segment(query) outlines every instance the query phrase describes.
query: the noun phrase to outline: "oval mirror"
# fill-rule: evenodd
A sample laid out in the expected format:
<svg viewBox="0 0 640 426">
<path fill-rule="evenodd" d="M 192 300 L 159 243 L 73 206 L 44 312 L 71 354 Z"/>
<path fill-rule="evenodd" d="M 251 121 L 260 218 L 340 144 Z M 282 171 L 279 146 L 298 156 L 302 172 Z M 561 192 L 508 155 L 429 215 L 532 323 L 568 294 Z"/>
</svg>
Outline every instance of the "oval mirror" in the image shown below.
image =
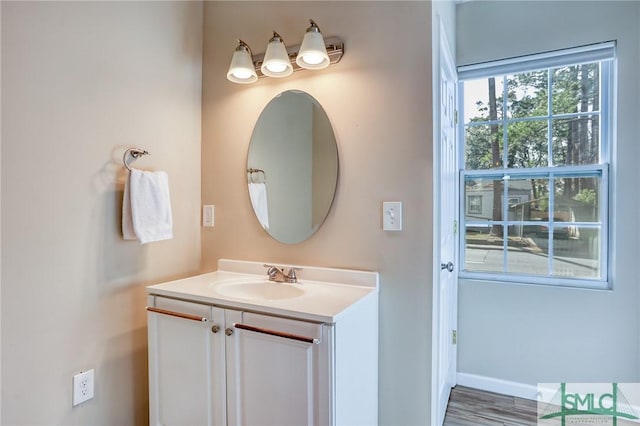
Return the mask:
<svg viewBox="0 0 640 426">
<path fill-rule="evenodd" d="M 267 104 L 257 121 L 250 142 L 247 164 L 247 171 L 249 194 L 255 214 L 263 228 L 275 239 L 284 243 L 294 244 L 304 241 L 317 231 L 329 212 L 335 192 L 338 174 L 338 152 L 334 133 L 327 115 L 319 103 L 306 92 L 292 90 L 279 94 Z"/>
</svg>

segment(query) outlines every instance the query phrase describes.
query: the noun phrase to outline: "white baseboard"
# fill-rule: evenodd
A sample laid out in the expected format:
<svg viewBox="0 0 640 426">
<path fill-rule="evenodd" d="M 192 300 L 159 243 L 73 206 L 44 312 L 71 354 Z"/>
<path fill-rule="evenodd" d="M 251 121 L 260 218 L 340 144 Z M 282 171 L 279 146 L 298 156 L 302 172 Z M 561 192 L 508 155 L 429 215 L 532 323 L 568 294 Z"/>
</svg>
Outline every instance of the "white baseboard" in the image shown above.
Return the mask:
<svg viewBox="0 0 640 426">
<path fill-rule="evenodd" d="M 457 372 L 457 384 L 463 386 L 522 398 L 533 400 L 537 400 L 537 386 L 523 383 L 514 382 L 496 378 L 466 373 Z"/>
</svg>

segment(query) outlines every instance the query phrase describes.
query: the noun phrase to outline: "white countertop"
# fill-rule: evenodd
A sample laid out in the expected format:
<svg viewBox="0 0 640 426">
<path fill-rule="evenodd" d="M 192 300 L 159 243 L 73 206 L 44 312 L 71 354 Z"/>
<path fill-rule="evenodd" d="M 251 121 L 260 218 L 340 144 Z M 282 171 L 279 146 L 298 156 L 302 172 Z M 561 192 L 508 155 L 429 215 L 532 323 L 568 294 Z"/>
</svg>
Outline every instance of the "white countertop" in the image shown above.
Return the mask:
<svg viewBox="0 0 640 426">
<path fill-rule="evenodd" d="M 238 282 L 264 282 L 268 279 L 262 262 L 220 260 L 218 271 L 154 285 L 147 287 L 147 292 L 152 295 L 157 295 L 203 303 L 229 308 L 262 312 L 271 314 L 327 323 L 335 323 L 343 312 L 367 296 L 375 296 L 378 291 L 378 274 L 374 272 L 331 268 L 310 267 L 293 265 L 302 269 L 297 272 L 299 282 L 295 284 L 282 283 L 278 285 L 293 286 L 301 290 L 303 294 L 294 298 L 274 299 L 235 297 L 224 294 L 223 287 Z M 288 267 L 283 265 L 286 271 Z"/>
</svg>

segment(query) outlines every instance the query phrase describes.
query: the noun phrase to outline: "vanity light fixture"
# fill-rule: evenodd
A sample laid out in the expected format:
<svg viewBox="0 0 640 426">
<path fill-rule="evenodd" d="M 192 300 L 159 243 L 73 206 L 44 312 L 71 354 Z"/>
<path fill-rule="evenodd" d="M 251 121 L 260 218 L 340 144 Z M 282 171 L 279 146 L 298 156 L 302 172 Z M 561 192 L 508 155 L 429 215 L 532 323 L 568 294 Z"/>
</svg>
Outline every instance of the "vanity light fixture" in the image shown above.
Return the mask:
<svg viewBox="0 0 640 426">
<path fill-rule="evenodd" d="M 273 36 L 269 41 L 261 68 L 261 72 L 266 76 L 279 78 L 288 76 L 292 74 L 293 70 L 288 53 L 282 38 L 276 31 L 273 31 Z"/>
<path fill-rule="evenodd" d="M 227 79 L 235 83 L 246 84 L 253 83 L 258 79 L 253 60 L 251 50 L 247 44 L 238 38 L 238 45 L 235 50 L 232 59 L 227 75 Z"/>
<path fill-rule="evenodd" d="M 317 24 L 310 19 L 310 25 L 307 29 L 301 45 L 286 47 L 281 36 L 275 30 L 267 46 L 265 54 L 254 57 L 248 45 L 241 40 L 238 40 L 238 45 L 234 53 L 227 75 L 228 80 L 235 83 L 252 83 L 264 76 L 280 78 L 290 76 L 292 72 L 304 69 L 315 70 L 320 70 L 340 61 L 344 52 L 344 43 L 337 37 L 324 38 Z"/>
<path fill-rule="evenodd" d="M 324 39 L 317 24 L 310 18 L 310 25 L 305 34 L 303 40 L 296 58 L 296 63 L 302 68 L 315 70 L 319 69 L 323 69 L 329 66 L 330 62 Z"/>
</svg>

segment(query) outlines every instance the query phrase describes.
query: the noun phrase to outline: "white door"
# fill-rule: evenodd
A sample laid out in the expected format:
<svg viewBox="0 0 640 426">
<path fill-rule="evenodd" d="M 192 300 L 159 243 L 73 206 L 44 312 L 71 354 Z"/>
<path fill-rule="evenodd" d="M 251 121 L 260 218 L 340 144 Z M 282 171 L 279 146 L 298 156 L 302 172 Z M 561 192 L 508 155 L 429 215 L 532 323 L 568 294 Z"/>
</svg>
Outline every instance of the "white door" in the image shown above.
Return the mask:
<svg viewBox="0 0 640 426">
<path fill-rule="evenodd" d="M 331 418 L 327 417 L 330 411 L 329 400 L 330 390 L 326 378 L 330 374 L 328 364 L 319 363 L 320 359 L 328 359 L 319 352 L 328 348 L 327 342 L 322 340 L 322 325 L 318 324 L 231 310 L 226 310 L 227 337 L 226 346 L 227 360 L 228 412 L 228 425 L 296 426 L 328 424 Z"/>
<path fill-rule="evenodd" d="M 435 159 L 437 163 L 435 211 L 436 216 L 434 249 L 435 257 L 434 261 L 433 324 L 433 393 L 432 404 L 433 418 L 436 424 L 442 424 L 451 390 L 456 381 L 456 356 L 457 298 L 457 276 L 456 253 L 458 174 L 456 164 L 456 143 L 455 139 L 456 115 L 456 97 L 457 77 L 452 55 L 441 23 L 438 19 L 437 37 L 439 38 L 437 68 L 435 69 L 437 85 L 434 91 L 438 104 L 434 109 L 435 137 Z"/>
<path fill-rule="evenodd" d="M 223 331 L 215 327 L 223 321 L 223 310 L 205 305 L 158 297 L 150 296 L 148 313 L 149 360 L 150 425 L 219 425 L 226 424 L 224 349 Z"/>
</svg>

